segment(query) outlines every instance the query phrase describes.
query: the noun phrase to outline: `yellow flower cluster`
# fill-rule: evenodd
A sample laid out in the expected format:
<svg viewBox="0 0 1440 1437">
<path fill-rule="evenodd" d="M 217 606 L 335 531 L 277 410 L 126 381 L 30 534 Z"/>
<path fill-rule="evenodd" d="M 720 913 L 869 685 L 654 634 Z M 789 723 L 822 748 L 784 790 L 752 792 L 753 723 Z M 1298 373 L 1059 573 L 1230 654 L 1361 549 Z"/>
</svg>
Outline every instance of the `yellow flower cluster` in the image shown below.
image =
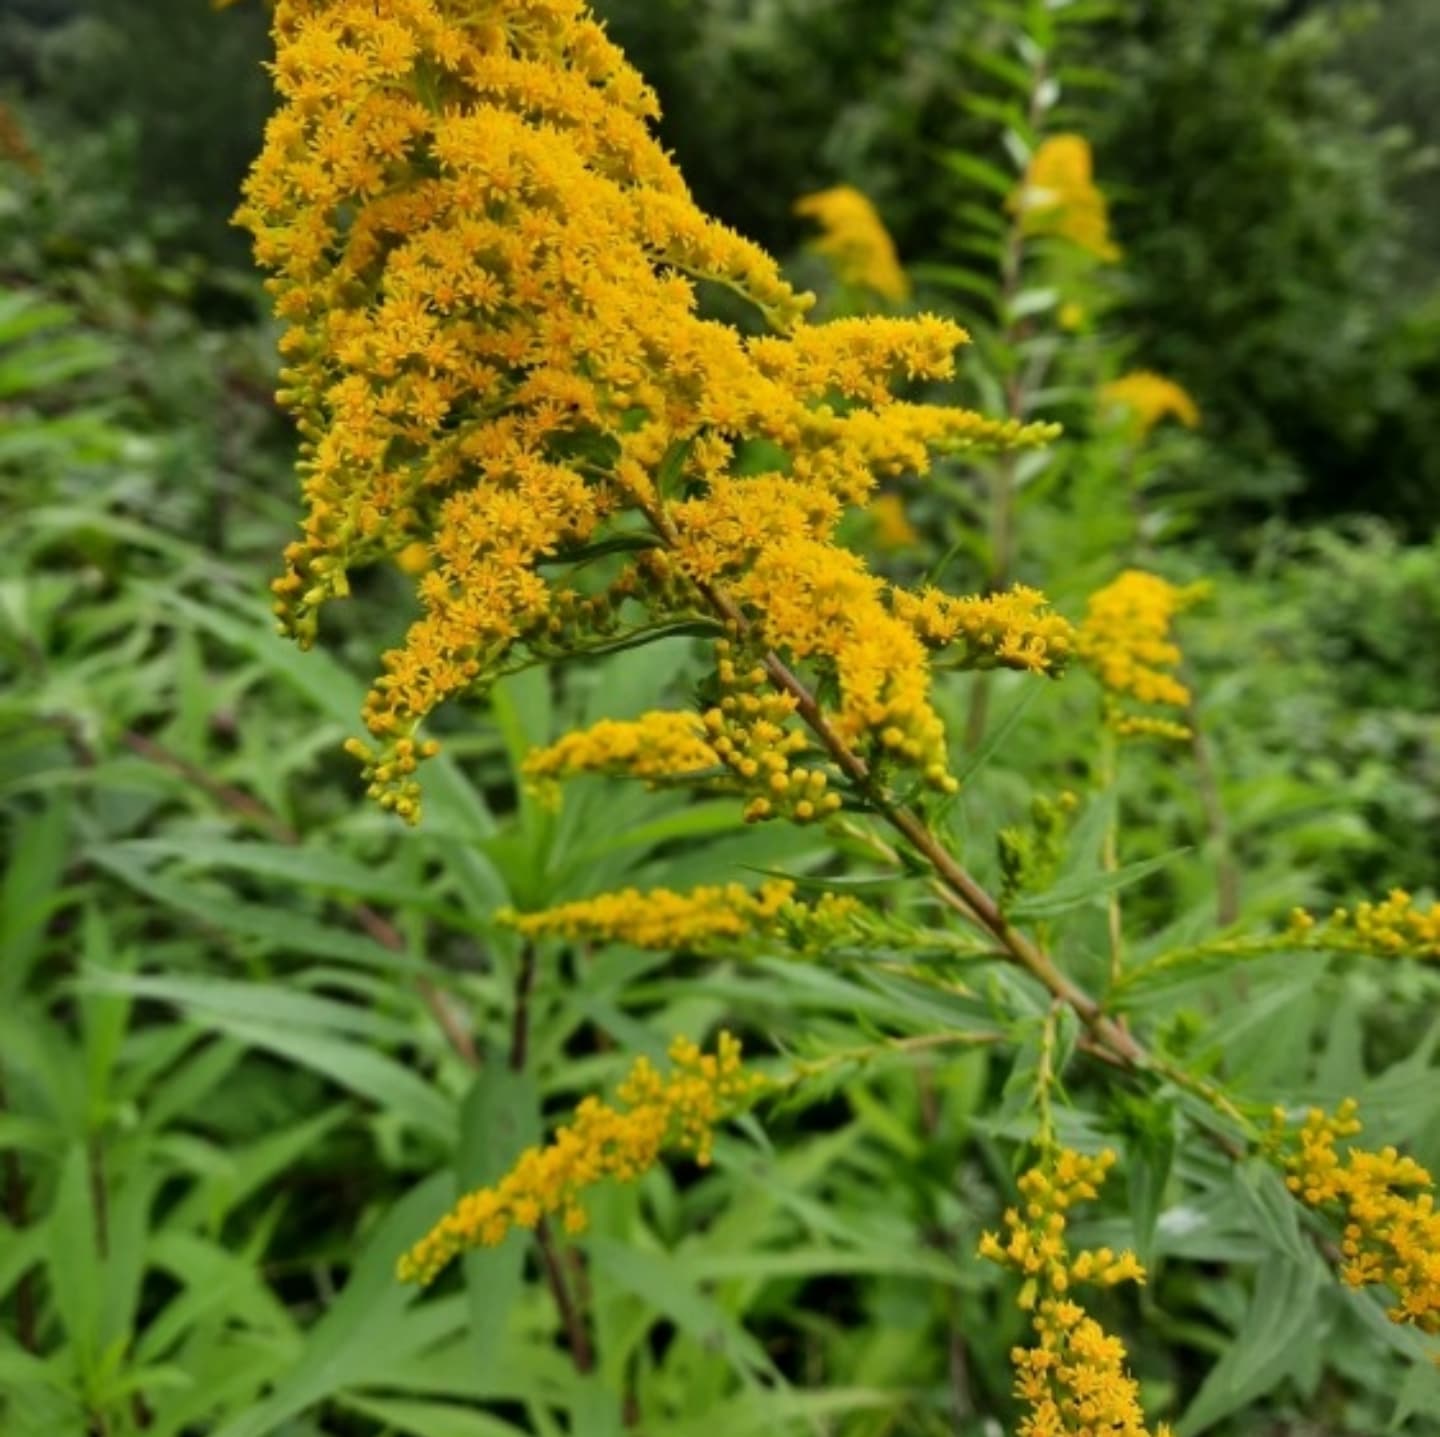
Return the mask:
<svg viewBox="0 0 1440 1437">
<path fill-rule="evenodd" d="M 1172 417 L 1188 428 L 1195 429 L 1200 423 L 1199 409 L 1187 391 L 1177 383 L 1154 372 L 1141 370 L 1130 372 L 1102 386 L 1099 396 L 1103 405 L 1114 407 L 1127 413 L 1138 437 L 1143 439 L 1163 418 Z"/>
<path fill-rule="evenodd" d="M 1440 959 L 1440 902 L 1421 909 L 1408 892 L 1395 888 L 1380 902 L 1361 902 L 1353 911 L 1337 908 L 1323 925 L 1302 908 L 1291 914 L 1288 936 L 1309 946 L 1364 953 L 1375 956 Z"/>
<path fill-rule="evenodd" d="M 897 589 L 892 597 L 896 613 L 910 623 L 926 646 L 948 649 L 959 646 L 958 666 L 973 668 L 1008 667 L 1053 677 L 1062 671 L 1075 648 L 1076 632 L 1067 619 L 1049 609 L 1047 598 L 1038 590 L 1017 584 L 1008 590 L 984 596 L 953 597 L 930 587 L 916 594 Z"/>
<path fill-rule="evenodd" d="M 1274 1143 L 1291 1148 L 1283 1157 L 1289 1189 L 1310 1207 L 1337 1211 L 1343 1222 L 1341 1278 L 1352 1287 L 1386 1286 L 1395 1299 L 1387 1314 L 1397 1324 L 1413 1326 L 1428 1334 L 1440 1333 L 1440 1212 L 1436 1212 L 1433 1179 L 1423 1166 L 1389 1146 L 1376 1152 L 1349 1146 L 1343 1154 L 1336 1147 L 1362 1131 L 1354 1100 L 1345 1100 L 1331 1116 L 1318 1109 L 1310 1110 L 1298 1135 L 1298 1148 L 1284 1129 L 1284 1112 L 1276 1112 Z"/>
<path fill-rule="evenodd" d="M 813 906 L 794 899 L 794 884 L 787 880 L 770 880 L 753 893 L 737 883 L 701 886 L 684 893 L 659 887 L 645 892 L 630 888 L 529 913 L 504 910 L 497 917 L 527 937 L 560 937 L 574 941 L 619 942 L 650 950 L 702 950 L 784 932 L 793 939 L 835 933 L 857 907 L 854 900 L 825 893 Z"/>
<path fill-rule="evenodd" d="M 1124 736 L 1148 735 L 1182 740 L 1190 738 L 1189 728 L 1173 719 L 1134 713 L 1123 706 L 1124 699 L 1169 709 L 1184 709 L 1190 702 L 1190 690 L 1175 677 L 1174 671 L 1181 661 L 1181 652 L 1171 636 L 1174 617 L 1205 595 L 1205 585 L 1175 586 L 1157 575 L 1130 569 L 1090 596 L 1078 637 L 1078 653 L 1105 690 L 1107 724 Z"/>
<path fill-rule="evenodd" d="M 838 725 L 855 742 L 896 726 L 912 740 L 922 767 L 943 761 L 923 650 L 886 604 L 882 585 L 834 537 L 844 507 L 866 502 L 878 477 L 928 469 L 934 450 L 1043 443 L 1055 430 L 897 398 L 895 387 L 949 377 L 963 330 L 939 317 L 804 322 L 811 300 L 788 287 L 771 257 L 701 213 L 651 130 L 655 98 L 579 0 L 496 0 L 478 12 L 462 0 L 279 0 L 274 75 L 281 97 L 240 209 L 286 329 L 281 400 L 298 418 L 307 516 L 275 589 L 281 627 L 306 644 L 315 638 L 319 606 L 348 592 L 351 567 L 386 558 L 414 577 L 421 612 L 400 646 L 387 654 L 364 711 L 374 741 L 359 752 L 377 797 L 415 818 L 413 781 L 396 775 L 395 750 L 445 698 L 482 689 L 518 644 L 548 657 L 579 610 L 572 565 L 608 525 L 651 530 L 665 558 L 633 564 L 615 598 L 652 622 L 729 606 L 838 693 Z M 700 315 L 699 286 L 722 285 L 748 300 L 772 332 L 758 337 Z M 740 474 L 736 454 L 753 440 L 777 455 L 770 473 Z"/>
<path fill-rule="evenodd" d="M 1035 1345 L 1011 1352 L 1016 1372 L 1015 1393 L 1027 1407 L 1017 1430 L 1020 1437 L 1094 1437 L 1149 1437 L 1137 1385 L 1125 1369 L 1126 1351 L 1122 1342 L 1102 1328 L 1073 1297 L 1074 1289 L 1085 1284 L 1109 1287 L 1125 1281 L 1144 1282 L 1145 1272 L 1132 1252 L 1115 1253 L 1106 1248 L 1072 1253 L 1066 1239 L 1067 1211 L 1078 1202 L 1095 1198 L 1115 1158 L 1110 1151 L 1091 1157 L 1067 1150 L 1054 1151 L 1019 1179 L 1023 1207 L 1005 1212 L 1006 1235 L 983 1234 L 979 1254 L 1021 1275 L 1020 1307 L 1031 1313 Z M 1168 1427 L 1158 1426 L 1154 1437 L 1168 1437 Z"/>
<path fill-rule="evenodd" d="M 695 773 L 717 767 L 721 760 L 706 739 L 703 721 L 692 712 L 650 711 L 632 721 L 604 720 L 586 729 L 568 733 L 552 745 L 531 751 L 521 767 L 525 777 L 545 788 L 559 780 L 582 774 L 605 774 L 634 777 L 651 781 Z"/>
<path fill-rule="evenodd" d="M 831 262 L 842 283 L 868 289 L 883 298 L 898 303 L 909 297 L 910 283 L 900 264 L 892 239 L 870 199 L 857 189 L 841 185 L 801 197 L 794 206 L 796 214 L 814 219 L 823 231 L 810 247 Z"/>
<path fill-rule="evenodd" d="M 765 1080 L 742 1069 L 740 1041 L 722 1031 L 715 1052 L 709 1055 L 688 1039 L 676 1038 L 670 1049 L 672 1072 L 663 1076 L 646 1058 L 639 1059 L 618 1091 L 619 1107 L 612 1107 L 591 1096 L 583 1100 L 569 1124 L 561 1127 L 546 1146 L 529 1148 L 499 1183 L 470 1193 L 400 1260 L 398 1270 L 402 1280 L 429 1284 L 458 1254 L 476 1247 L 498 1245 L 514 1227 L 533 1228 L 544 1218 L 559 1213 L 566 1231 L 575 1235 L 586 1227 L 586 1215 L 579 1202 L 584 1191 L 607 1179 L 633 1182 L 654 1166 L 666 1149 L 688 1154 L 703 1166 L 710 1161 L 714 1127 L 746 1108 Z"/>
<path fill-rule="evenodd" d="M 1087 140 L 1078 134 L 1054 135 L 1041 143 L 1032 156 L 1020 187 L 1010 199 L 1010 209 L 1019 215 L 1025 234 L 1059 236 L 1102 262 L 1116 262 L 1122 253 L 1110 236 L 1107 200 L 1094 181 L 1092 150 Z"/>
</svg>

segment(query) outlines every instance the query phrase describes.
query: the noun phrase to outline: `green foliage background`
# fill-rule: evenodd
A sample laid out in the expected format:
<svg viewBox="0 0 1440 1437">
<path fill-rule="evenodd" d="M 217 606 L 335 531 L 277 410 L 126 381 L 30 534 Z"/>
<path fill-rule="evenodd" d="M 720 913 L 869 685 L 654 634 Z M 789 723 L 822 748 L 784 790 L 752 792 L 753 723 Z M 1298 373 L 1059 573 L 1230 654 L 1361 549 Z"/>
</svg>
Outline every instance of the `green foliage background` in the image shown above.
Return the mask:
<svg viewBox="0 0 1440 1437">
<path fill-rule="evenodd" d="M 762 867 L 821 874 L 837 855 L 825 835 L 743 827 L 734 808 L 590 782 L 550 814 L 516 780 L 523 751 L 578 723 L 683 697 L 692 658 L 682 643 L 631 654 L 604 670 L 507 681 L 488 712 L 449 733 L 416 833 L 361 806 L 343 754 L 375 650 L 405 621 L 399 588 L 367 578 L 323 654 L 300 655 L 271 634 L 262 589 L 294 521 L 290 433 L 271 407 L 273 331 L 227 213 L 267 109 L 260 6 L 213 14 L 192 0 L 22 0 L 0 14 L 4 93 L 33 137 L 39 170 L 0 164 L 0 732 L 0 1432 L 30 1434 L 498 1437 L 502 1434 L 997 1433 L 1011 1420 L 1007 1350 L 1022 1328 L 1001 1278 L 973 1258 L 976 1236 L 1014 1194 L 1008 1147 L 1026 1132 L 1010 1072 L 982 1048 L 945 1064 L 842 1069 L 821 1106 L 724 1137 L 711 1172 L 677 1171 L 600 1197 L 586 1250 L 596 1361 L 588 1374 L 567 1359 L 535 1260 L 514 1238 L 422 1304 L 392 1281 L 392 1259 L 463 1185 L 486 1181 L 546 1121 L 678 1032 L 728 1020 L 788 1047 L 842 1047 L 861 1031 L 987 1024 L 991 1012 L 879 974 L 758 962 L 714 968 L 617 949 L 537 975 L 530 1064 L 507 1068 L 519 948 L 492 915 L 626 883 L 683 885 Z M 1096 147 L 1128 262 L 1105 324 L 1120 363 L 1163 368 L 1199 396 L 1203 434 L 1166 441 L 1151 478 L 1166 572 L 1215 579 L 1216 599 L 1185 630 L 1250 922 L 1401 883 L 1433 894 L 1440 841 L 1440 408 L 1439 199 L 1425 146 L 1435 143 L 1433 7 L 1394 4 L 1365 29 L 1345 6 L 1248 0 L 1105 4 L 1094 47 L 1059 78 Z M 996 155 L 993 7 L 981 3 L 619 0 L 601 8 L 667 105 L 666 134 L 704 205 L 785 253 L 800 245 L 794 196 L 841 179 L 874 195 L 910 265 L 953 263 L 973 194 L 942 154 Z M 1125 1316 L 1150 1410 L 1182 1414 L 1183 1435 L 1436 1433 L 1440 1386 L 1400 1332 L 1330 1281 L 1263 1174 L 1174 1144 L 1176 1113 L 1137 1092 L 1114 1123 L 1135 1175 L 1086 1235 L 1149 1247 L 1157 1276 Z M 1259 964 L 1245 1005 L 1227 1010 L 1204 982 L 1147 996 L 1177 1045 L 1257 1094 L 1360 1095 L 1379 1136 L 1440 1162 L 1433 979 Z M 1129 861 L 1192 850 L 1127 894 L 1127 912 L 1157 951 L 1209 920 L 1218 854 L 1187 774 L 1156 753 L 1128 766 L 1121 795 Z M 1084 435 L 1026 496 L 1021 566 L 1071 612 L 1122 563 L 1111 454 Z M 982 868 L 1000 829 L 1024 823 L 1034 796 L 1083 781 L 1083 695 L 1058 685 L 1030 700 L 1003 753 L 974 776 L 953 821 Z M 927 540 L 963 538 L 974 486 L 957 471 L 916 505 Z M 1091 804 L 1060 883 L 1093 875 L 1105 813 Z M 1081 901 L 1067 962 L 1096 963 L 1105 915 Z M 981 582 L 986 557 L 972 544 L 946 576 L 957 591 Z M 1003 723 L 1023 686 L 1000 682 L 993 701 Z M 933 302 L 984 309 L 937 287 Z M 965 690 L 944 696 L 962 727 Z"/>
</svg>

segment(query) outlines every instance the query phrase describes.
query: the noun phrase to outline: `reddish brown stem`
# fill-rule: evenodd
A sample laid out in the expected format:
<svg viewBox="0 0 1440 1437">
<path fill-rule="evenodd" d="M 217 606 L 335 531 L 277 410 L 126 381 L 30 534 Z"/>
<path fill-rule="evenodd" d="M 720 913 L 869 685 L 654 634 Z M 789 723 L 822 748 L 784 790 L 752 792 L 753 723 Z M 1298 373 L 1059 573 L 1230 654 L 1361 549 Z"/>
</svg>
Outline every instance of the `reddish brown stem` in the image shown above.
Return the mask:
<svg viewBox="0 0 1440 1437">
<path fill-rule="evenodd" d="M 510 1066 L 513 1071 L 520 1072 L 525 1068 L 528 1056 L 530 1001 L 535 976 L 536 954 L 534 944 L 527 941 L 522 947 L 515 994 L 510 1055 Z"/>
<path fill-rule="evenodd" d="M 535 1226 L 536 1238 L 547 1283 L 561 1318 L 573 1364 L 581 1375 L 589 1374 L 594 1368 L 594 1354 L 584 1313 L 572 1292 L 565 1273 L 561 1247 L 547 1222 L 543 1219 Z M 523 945 L 516 977 L 509 1063 L 510 1070 L 522 1072 L 528 1062 L 531 1001 L 536 971 L 536 952 L 534 944 L 528 942 Z"/>
<path fill-rule="evenodd" d="M 558 1307 L 565 1332 L 573 1364 L 579 1374 L 586 1375 L 594 1370 L 595 1360 L 587 1326 L 583 1317 L 571 1294 L 560 1259 L 558 1246 L 547 1220 L 541 1219 L 536 1228 L 536 1234 L 547 1281 Z"/>
<path fill-rule="evenodd" d="M 772 683 L 795 700 L 797 714 L 818 738 L 832 760 L 874 808 L 932 868 L 941 884 L 962 904 L 974 922 L 990 933 L 1008 956 L 1042 983 L 1052 996 L 1069 1005 L 1094 1036 L 1126 1063 L 1142 1067 L 1147 1059 L 1144 1050 L 1127 1029 L 1105 1015 L 1097 1002 L 1056 967 L 1051 957 L 1011 924 L 993 898 L 944 847 L 918 815 L 897 803 L 874 779 L 865 761 L 851 749 L 835 731 L 810 690 L 773 651 L 765 656 L 764 665 Z M 749 627 L 739 608 L 720 590 L 701 585 L 709 603 L 740 633 Z"/>
</svg>

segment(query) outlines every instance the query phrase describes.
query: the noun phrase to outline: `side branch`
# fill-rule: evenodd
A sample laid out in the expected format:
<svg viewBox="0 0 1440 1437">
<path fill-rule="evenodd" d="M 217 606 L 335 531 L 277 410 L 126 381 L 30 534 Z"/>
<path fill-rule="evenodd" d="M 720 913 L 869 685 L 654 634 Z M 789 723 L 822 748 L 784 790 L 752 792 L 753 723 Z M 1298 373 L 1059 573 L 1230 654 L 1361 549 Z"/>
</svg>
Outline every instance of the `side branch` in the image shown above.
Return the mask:
<svg viewBox="0 0 1440 1437">
<path fill-rule="evenodd" d="M 879 813 L 927 861 L 945 889 L 958 899 L 975 922 L 991 934 L 1013 961 L 1041 982 L 1053 996 L 1071 1007 L 1094 1037 L 1129 1066 L 1146 1066 L 1147 1053 L 1129 1031 L 1104 1014 L 1098 1002 L 1058 969 L 1050 956 L 1010 923 L 994 899 L 953 857 L 918 814 L 898 804 L 877 782 L 863 759 L 853 752 L 831 725 L 807 685 L 772 651 L 762 661 L 773 684 L 795 700 L 797 713 L 816 736 L 830 757 Z M 701 585 L 701 591 L 714 609 L 743 634 L 751 626 L 733 601 L 714 586 Z"/>
</svg>

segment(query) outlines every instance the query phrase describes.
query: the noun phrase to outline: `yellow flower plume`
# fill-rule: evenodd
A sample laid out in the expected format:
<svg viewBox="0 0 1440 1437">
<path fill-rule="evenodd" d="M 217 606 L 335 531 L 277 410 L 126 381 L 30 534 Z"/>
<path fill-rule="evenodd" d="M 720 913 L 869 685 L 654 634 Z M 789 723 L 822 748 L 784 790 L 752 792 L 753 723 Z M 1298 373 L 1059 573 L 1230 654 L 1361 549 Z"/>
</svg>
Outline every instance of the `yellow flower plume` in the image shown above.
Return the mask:
<svg viewBox="0 0 1440 1437">
<path fill-rule="evenodd" d="M 753 893 L 736 883 L 701 886 L 684 893 L 660 887 L 644 892 L 631 888 L 528 913 L 503 910 L 498 918 L 528 938 L 559 937 L 574 941 L 619 942 L 650 950 L 701 950 L 784 932 L 793 939 L 834 934 L 858 906 L 853 899 L 825 893 L 814 905 L 794 900 L 794 884 L 787 880 L 770 880 Z"/>
<path fill-rule="evenodd" d="M 512 1170 L 496 1184 L 470 1193 L 400 1260 L 398 1270 L 401 1280 L 428 1284 L 456 1257 L 468 1249 L 499 1244 L 514 1227 L 533 1228 L 544 1218 L 558 1214 L 567 1233 L 584 1231 L 587 1218 L 580 1201 L 585 1190 L 609 1179 L 632 1183 L 655 1165 L 666 1150 L 687 1154 L 703 1166 L 710 1161 L 714 1128 L 748 1107 L 765 1080 L 742 1069 L 740 1041 L 722 1031 L 714 1053 L 705 1053 L 689 1039 L 677 1038 L 670 1047 L 671 1071 L 664 1076 L 645 1058 L 638 1059 L 617 1092 L 619 1106 L 612 1107 L 591 1096 L 582 1101 L 569 1124 L 560 1127 L 547 1145 L 526 1149 Z"/>
<path fill-rule="evenodd" d="M 583 774 L 605 774 L 654 781 L 703 771 L 719 766 L 720 758 L 707 740 L 705 726 L 698 714 L 656 710 L 629 721 L 603 720 L 586 729 L 567 733 L 554 744 L 531 751 L 522 764 L 523 775 L 543 788 L 562 779 Z"/>
<path fill-rule="evenodd" d="M 1122 736 L 1149 735 L 1184 740 L 1191 736 L 1188 727 L 1174 718 L 1134 713 L 1124 704 L 1126 700 L 1163 709 L 1184 710 L 1191 700 L 1188 688 L 1174 675 L 1183 655 L 1171 634 L 1176 615 L 1203 597 L 1207 589 L 1203 584 L 1180 587 L 1145 571 L 1129 570 L 1090 596 L 1078 637 L 1078 654 L 1106 691 L 1106 722 Z"/>
<path fill-rule="evenodd" d="M 1395 888 L 1380 902 L 1362 902 L 1353 909 L 1337 908 L 1322 925 L 1304 909 L 1297 909 L 1291 916 L 1288 936 L 1310 946 L 1379 956 L 1440 960 L 1440 902 L 1421 909 L 1408 892 Z"/>
<path fill-rule="evenodd" d="M 1139 438 L 1145 438 L 1155 426 L 1167 417 L 1172 417 L 1187 428 L 1196 429 L 1200 423 L 1200 412 L 1194 400 L 1184 388 L 1175 382 L 1151 371 L 1142 370 L 1130 372 L 1102 386 L 1100 396 L 1102 405 L 1119 409 L 1127 414 Z"/>
<path fill-rule="evenodd" d="M 1078 134 L 1058 134 L 1043 141 L 1031 157 L 1022 182 L 1010 200 L 1010 209 L 1019 215 L 1025 234 L 1061 237 L 1101 262 L 1116 263 L 1122 254 L 1110 236 L 1107 200 L 1094 181 L 1092 152 L 1088 141 Z"/>
<path fill-rule="evenodd" d="M 870 199 L 854 187 L 841 185 L 801 197 L 794 206 L 796 214 L 814 219 L 821 228 L 821 235 L 813 241 L 810 248 L 830 261 L 842 283 L 871 290 L 880 297 L 897 303 L 907 299 L 911 287 L 898 259 L 893 241 Z"/>
<path fill-rule="evenodd" d="M 579 0 L 503 0 L 477 14 L 466 0 L 282 0 L 275 8 L 275 80 L 282 101 L 248 181 L 238 221 L 250 229 L 285 331 L 281 399 L 298 421 L 306 518 L 275 587 L 279 623 L 304 645 L 317 637 L 319 608 L 347 592 L 353 566 L 387 560 L 412 575 L 421 613 L 374 683 L 363 713 L 372 739 L 355 745 L 376 799 L 411 820 L 419 816 L 416 729 L 447 698 L 482 691 L 504 663 L 573 653 L 592 629 L 623 620 L 628 629 L 735 613 L 833 695 L 836 728 L 863 753 L 892 728 L 905 735 L 905 761 L 944 769 L 924 647 L 890 611 L 884 586 L 835 537 L 845 507 L 866 503 L 879 477 L 928 469 L 933 451 L 1043 443 L 1055 430 L 897 398 L 896 387 L 949 377 L 963 330 L 937 317 L 805 323 L 810 297 L 795 293 L 768 255 L 700 212 L 652 131 L 655 97 Z M 572 565 L 592 544 L 619 534 L 654 538 L 596 602 Z M 699 289 L 719 285 L 745 298 L 772 332 L 758 337 L 701 316 Z M 777 456 L 769 473 L 737 473 L 754 440 Z"/>
<path fill-rule="evenodd" d="M 1006 1211 L 1004 1236 L 987 1232 L 980 1241 L 980 1255 L 1016 1272 L 1023 1280 L 1018 1304 L 1030 1314 L 1035 1344 L 1012 1350 L 1016 1395 L 1025 1406 L 1017 1437 L 1086 1437 L 1103 1432 L 1109 1437 L 1149 1437 L 1136 1383 L 1125 1369 L 1126 1351 L 1122 1341 L 1105 1331 L 1072 1296 L 1076 1289 L 1086 1285 L 1109 1287 L 1125 1281 L 1143 1282 L 1146 1274 L 1133 1253 L 1104 1248 L 1072 1252 L 1066 1240 L 1067 1211 L 1078 1202 L 1095 1199 L 1116 1156 L 1110 1151 L 1091 1157 L 1068 1150 L 1055 1150 L 1019 1179 L 1022 1207 Z M 1156 1427 L 1154 1437 L 1169 1437 L 1169 1427 Z"/>
</svg>

